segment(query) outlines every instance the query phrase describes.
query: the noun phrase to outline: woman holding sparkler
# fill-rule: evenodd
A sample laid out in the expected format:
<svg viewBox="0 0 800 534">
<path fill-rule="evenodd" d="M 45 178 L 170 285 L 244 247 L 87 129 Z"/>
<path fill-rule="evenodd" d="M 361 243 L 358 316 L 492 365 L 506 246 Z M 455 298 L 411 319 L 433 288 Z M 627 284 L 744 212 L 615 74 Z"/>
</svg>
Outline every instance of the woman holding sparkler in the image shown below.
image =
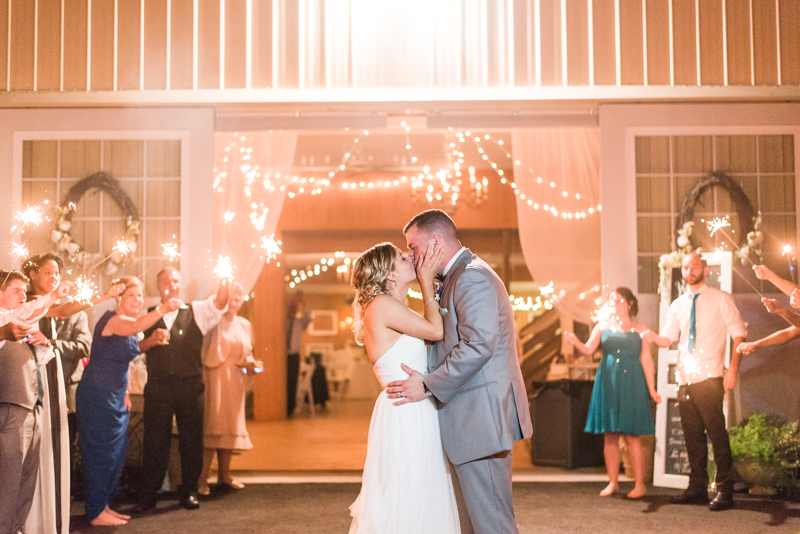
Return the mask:
<svg viewBox="0 0 800 534">
<path fill-rule="evenodd" d="M 599 493 L 602 497 L 618 493 L 619 458 L 619 436 L 623 435 L 630 451 L 634 470 L 635 488 L 626 495 L 633 500 L 643 497 L 647 491 L 644 479 L 644 459 L 639 436 L 653 434 L 655 427 L 649 403 L 650 397 L 658 404 L 661 399 L 655 388 L 653 363 L 649 344 L 643 343 L 640 334 L 648 330 L 646 326 L 634 320 L 638 310 L 638 301 L 629 288 L 617 287 L 609 296 L 598 317 L 598 322 L 585 345 L 572 332 L 565 332 L 565 338 L 583 354 L 590 355 L 602 344 L 603 357 L 598 368 L 594 384 L 585 431 L 591 433 L 604 433 L 604 455 L 609 478 L 609 485 Z"/>
<path fill-rule="evenodd" d="M 131 405 L 128 390 L 128 367 L 131 360 L 141 352 L 137 335 L 153 325 L 166 314 L 179 308 L 181 301 L 176 298 L 170 299 L 142 317 L 136 318 L 143 305 L 143 284 L 137 277 L 122 277 L 120 282 L 125 284 L 125 290 L 117 298 L 117 309 L 105 313 L 95 326 L 90 359 L 76 393 L 76 398 L 80 444 L 84 466 L 86 514 L 92 525 L 124 525 L 130 517 L 111 510 L 109 506 L 115 495 L 127 452 L 127 429 Z"/>
<path fill-rule="evenodd" d="M 246 428 L 245 417 L 245 381 L 243 373 L 253 374 L 264 365 L 254 360 L 251 338 L 251 323 L 237 314 L 243 303 L 243 286 L 235 282 L 231 284 L 227 310 L 218 324 L 204 337 L 202 354 L 203 358 L 203 378 L 206 388 L 204 418 L 204 456 L 203 469 L 198 482 L 198 494 L 209 495 L 208 477 L 213 455 L 216 450 L 219 466 L 217 483 L 235 489 L 243 489 L 245 485 L 234 479 L 230 472 L 232 450 L 247 450 L 253 447 Z"/>
</svg>

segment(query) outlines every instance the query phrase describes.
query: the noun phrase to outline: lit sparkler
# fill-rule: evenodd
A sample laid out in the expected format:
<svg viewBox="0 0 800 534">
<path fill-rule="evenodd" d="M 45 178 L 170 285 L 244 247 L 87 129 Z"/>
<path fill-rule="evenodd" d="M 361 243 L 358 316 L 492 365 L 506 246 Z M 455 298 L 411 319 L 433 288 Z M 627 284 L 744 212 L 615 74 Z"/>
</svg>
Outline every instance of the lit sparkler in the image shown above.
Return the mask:
<svg viewBox="0 0 800 534">
<path fill-rule="evenodd" d="M 791 277 L 793 283 L 795 283 L 795 268 L 794 263 L 795 259 L 791 245 L 785 243 L 782 250 L 782 255 L 786 257 Z"/>
<path fill-rule="evenodd" d="M 14 232 L 9 242 L 3 250 L 5 252 L 11 244 L 17 245 L 14 241 L 27 225 L 38 227 L 44 219 L 44 212 L 42 207 L 38 205 L 33 206 L 29 206 L 24 210 L 19 211 L 14 214 L 13 218 L 20 222 L 19 226 L 15 225 L 11 227 L 11 232 Z"/>
<path fill-rule="evenodd" d="M 73 299 L 85 304 L 91 304 L 93 299 L 97 294 L 97 285 L 90 279 L 81 275 L 75 282 L 75 286 L 77 291 Z"/>
<path fill-rule="evenodd" d="M 178 245 L 173 243 L 165 243 L 161 245 L 163 251 L 163 255 L 169 259 L 170 263 L 177 260 L 181 255 L 178 251 Z"/>
<path fill-rule="evenodd" d="M 23 244 L 13 243 L 13 248 L 11 252 L 12 255 L 18 258 L 27 258 L 29 254 L 28 250 Z"/>
<path fill-rule="evenodd" d="M 235 212 L 227 211 L 226 212 L 223 217 L 226 224 L 230 222 L 235 216 Z"/>
<path fill-rule="evenodd" d="M 261 248 L 266 251 L 266 262 L 269 263 L 271 259 L 275 259 L 282 251 L 280 247 L 283 243 L 280 241 L 276 241 L 274 238 L 274 233 L 268 237 L 261 236 L 261 242 L 262 240 Z"/>
<path fill-rule="evenodd" d="M 234 277 L 233 274 L 233 267 L 231 263 L 230 257 L 220 255 L 216 266 L 213 270 L 213 274 L 218 277 L 222 279 L 232 281 Z"/>
<path fill-rule="evenodd" d="M 609 299 L 604 302 L 598 309 L 592 312 L 591 319 L 594 323 L 608 323 L 614 318 L 615 310 L 614 302 Z"/>
<path fill-rule="evenodd" d="M 731 226 L 727 216 L 720 218 L 715 218 L 708 222 L 708 228 L 710 232 L 710 236 L 713 236 L 719 230 L 730 242 L 737 250 L 741 251 L 742 249 L 728 233 L 723 229 Z M 742 257 L 747 260 L 751 265 L 755 265 L 746 254 Z"/>
<path fill-rule="evenodd" d="M 708 222 L 708 229 L 710 232 L 710 236 L 713 236 L 715 232 L 719 230 L 724 232 L 723 228 L 731 226 L 729 220 L 728 216 L 720 218 L 715 218 Z"/>
<path fill-rule="evenodd" d="M 134 248 L 134 243 L 123 239 L 117 241 L 115 246 L 111 248 L 113 252 L 107 256 L 91 267 L 92 270 L 97 267 L 112 257 L 116 254 L 120 256 L 124 256 L 132 252 Z"/>
</svg>

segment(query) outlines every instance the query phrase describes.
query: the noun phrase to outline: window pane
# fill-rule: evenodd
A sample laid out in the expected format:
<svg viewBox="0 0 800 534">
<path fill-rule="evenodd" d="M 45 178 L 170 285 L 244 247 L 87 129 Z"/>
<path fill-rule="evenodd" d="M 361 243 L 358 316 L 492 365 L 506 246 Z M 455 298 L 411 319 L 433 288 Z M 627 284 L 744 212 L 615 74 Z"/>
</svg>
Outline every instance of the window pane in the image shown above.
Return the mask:
<svg viewBox="0 0 800 534">
<path fill-rule="evenodd" d="M 143 141 L 137 141 L 121 140 L 119 141 L 106 141 L 103 143 L 104 147 L 104 169 L 111 173 L 115 178 L 130 177 L 143 177 Z"/>
<path fill-rule="evenodd" d="M 637 177 L 637 211 L 641 213 L 669 213 L 671 209 L 670 202 L 670 178 L 667 176 L 663 177 Z"/>
<path fill-rule="evenodd" d="M 715 136 L 716 150 L 716 169 L 722 171 L 735 173 L 744 172 L 756 172 L 756 136 Z"/>
<path fill-rule="evenodd" d="M 659 137 L 636 137 L 635 142 L 636 166 L 636 172 L 648 174 L 655 173 L 669 173 L 669 137 L 665 136 Z"/>
<path fill-rule="evenodd" d="M 783 172 L 794 173 L 793 135 L 776 135 L 774 136 L 759 136 L 759 160 L 760 172 Z"/>
<path fill-rule="evenodd" d="M 640 256 L 638 259 L 638 294 L 653 294 L 657 292 L 659 278 L 658 265 L 658 257 Z"/>
<path fill-rule="evenodd" d="M 147 200 L 146 215 L 151 217 L 180 216 L 180 180 L 148 180 L 147 185 Z"/>
<path fill-rule="evenodd" d="M 794 212 L 796 203 L 795 194 L 795 180 L 793 175 L 786 175 L 784 176 L 762 176 L 760 181 L 761 187 L 761 212 Z"/>
<path fill-rule="evenodd" d="M 180 148 L 181 142 L 176 140 L 157 140 L 146 142 L 147 156 L 147 177 L 180 177 Z"/>
<path fill-rule="evenodd" d="M 140 219 L 142 214 L 142 198 L 143 180 L 120 180 L 119 183 L 121 187 L 127 194 L 136 208 Z M 104 192 L 103 203 L 103 213 L 104 217 L 125 217 L 123 211 L 114 199 L 108 194 Z"/>
<path fill-rule="evenodd" d="M 672 248 L 671 217 L 649 217 L 638 216 L 637 233 L 638 251 L 644 253 L 644 252 L 655 253 L 664 253 L 669 252 Z"/>
<path fill-rule="evenodd" d="M 674 172 L 679 173 L 707 173 L 712 170 L 713 164 L 712 137 L 708 136 L 682 136 L 674 138 Z"/>
<path fill-rule="evenodd" d="M 162 243 L 180 243 L 180 220 L 146 220 L 145 223 L 147 244 L 145 254 L 149 257 L 163 257 Z"/>
<path fill-rule="evenodd" d="M 70 141 L 61 141 L 61 176 L 71 178 L 83 178 L 101 170 L 100 159 L 100 141 Z"/>
<path fill-rule="evenodd" d="M 31 150 L 30 177 L 35 178 L 56 178 L 57 174 L 58 141 L 31 141 Z"/>
</svg>

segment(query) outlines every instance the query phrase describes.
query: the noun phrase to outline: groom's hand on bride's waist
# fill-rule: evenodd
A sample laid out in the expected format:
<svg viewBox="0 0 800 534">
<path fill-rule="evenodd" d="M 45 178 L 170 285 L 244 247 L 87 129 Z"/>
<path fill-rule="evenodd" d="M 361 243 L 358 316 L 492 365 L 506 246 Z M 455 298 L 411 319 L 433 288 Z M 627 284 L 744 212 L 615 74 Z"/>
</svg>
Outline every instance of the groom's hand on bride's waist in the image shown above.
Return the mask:
<svg viewBox="0 0 800 534">
<path fill-rule="evenodd" d="M 389 383 L 387 387 L 387 397 L 391 399 L 400 399 L 393 404 L 396 406 L 412 402 L 419 402 L 427 397 L 423 387 L 423 375 L 411 368 L 401 363 L 402 370 L 410 375 L 408 379 Z"/>
</svg>

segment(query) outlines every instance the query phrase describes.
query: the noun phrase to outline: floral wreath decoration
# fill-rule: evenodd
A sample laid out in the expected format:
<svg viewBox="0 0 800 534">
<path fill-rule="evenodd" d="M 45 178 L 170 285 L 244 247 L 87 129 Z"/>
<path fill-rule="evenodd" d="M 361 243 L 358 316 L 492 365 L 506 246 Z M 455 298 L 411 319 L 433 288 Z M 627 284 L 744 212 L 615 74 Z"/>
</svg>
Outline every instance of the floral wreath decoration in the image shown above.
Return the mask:
<svg viewBox="0 0 800 534">
<path fill-rule="evenodd" d="M 90 189 L 98 189 L 110 195 L 125 214 L 126 232 L 121 241 L 126 241 L 128 252 L 135 252 L 137 246 L 136 239 L 140 232 L 140 221 L 137 210 L 133 202 L 116 179 L 106 172 L 97 172 L 79 181 L 66 194 L 63 202 L 56 210 L 55 229 L 51 232 L 50 239 L 55 245 L 56 251 L 65 261 L 76 264 L 85 270 L 102 257 L 103 253 L 87 253 L 70 233 L 73 213 L 77 210 L 77 203 Z M 125 264 L 126 254 L 116 250 L 108 256 L 104 269 L 104 275 L 115 276 L 121 266 Z"/>
<path fill-rule="evenodd" d="M 739 185 L 723 172 L 716 171 L 711 173 L 691 190 L 683 200 L 678 220 L 677 237 L 676 241 L 677 249 L 669 253 L 660 256 L 658 265 L 659 269 L 659 294 L 663 295 L 669 292 L 670 277 L 673 266 L 680 264 L 684 256 L 693 252 L 701 253 L 700 247 L 695 248 L 691 238 L 695 225 L 692 219 L 694 215 L 694 208 L 701 196 L 707 189 L 717 186 L 726 189 L 729 193 L 738 213 L 742 232 L 746 234 L 746 241 L 740 245 L 735 245 L 738 249 L 733 253 L 743 266 L 750 256 L 755 257 L 762 261 L 762 249 L 763 235 L 761 231 L 762 216 L 760 210 L 753 215 L 753 208 L 748 198 Z"/>
</svg>

